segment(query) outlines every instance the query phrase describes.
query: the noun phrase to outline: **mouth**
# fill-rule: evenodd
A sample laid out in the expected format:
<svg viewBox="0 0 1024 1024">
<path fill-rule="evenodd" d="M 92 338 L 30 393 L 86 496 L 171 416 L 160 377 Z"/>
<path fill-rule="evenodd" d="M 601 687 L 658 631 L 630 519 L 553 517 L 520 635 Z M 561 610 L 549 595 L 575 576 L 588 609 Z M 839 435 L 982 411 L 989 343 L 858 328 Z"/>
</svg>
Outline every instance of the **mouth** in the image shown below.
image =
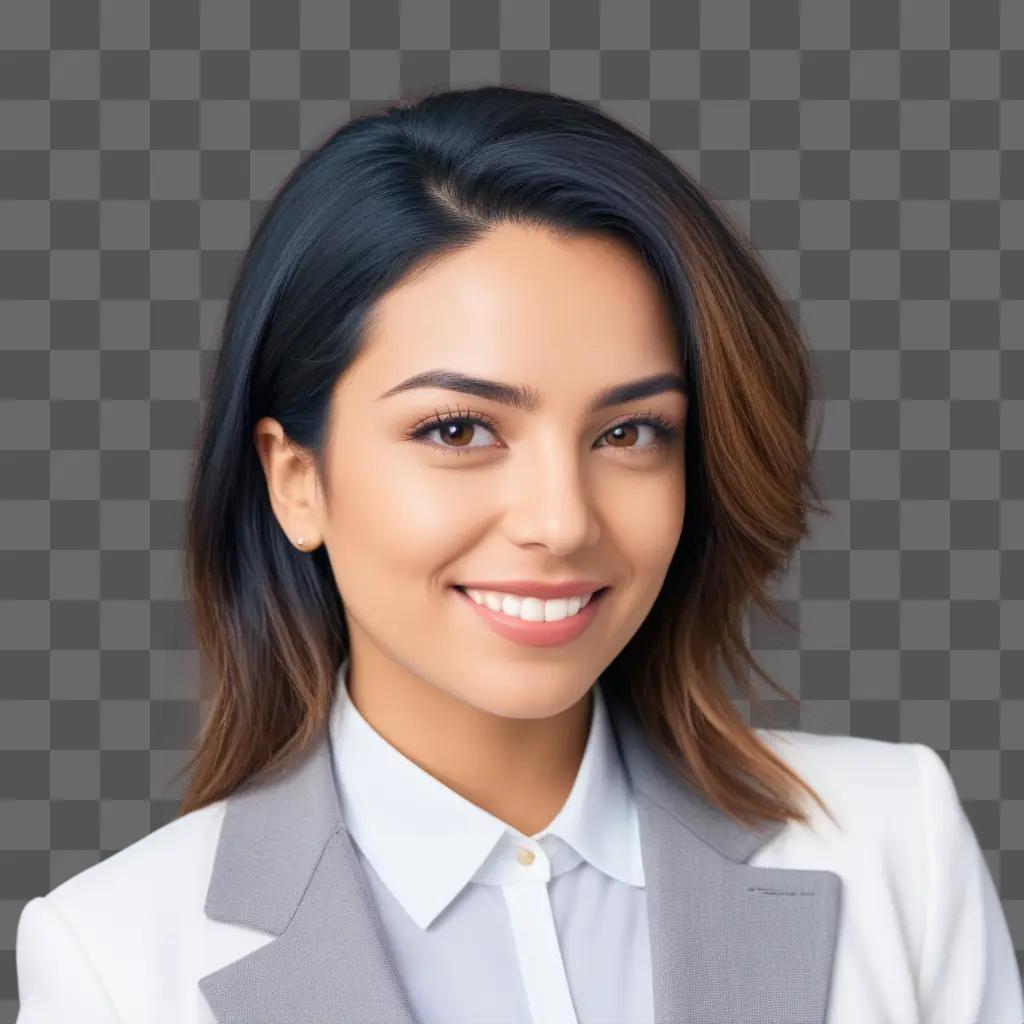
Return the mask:
<svg viewBox="0 0 1024 1024">
<path fill-rule="evenodd" d="M 602 608 L 606 593 L 613 588 L 606 586 L 594 591 L 589 601 L 573 614 L 559 619 L 545 620 L 525 619 L 517 615 L 508 615 L 502 610 L 494 610 L 485 602 L 480 604 L 472 598 L 465 586 L 454 584 L 449 589 L 457 591 L 473 615 L 504 639 L 531 646 L 548 647 L 565 644 L 581 636 L 588 628 Z"/>
</svg>

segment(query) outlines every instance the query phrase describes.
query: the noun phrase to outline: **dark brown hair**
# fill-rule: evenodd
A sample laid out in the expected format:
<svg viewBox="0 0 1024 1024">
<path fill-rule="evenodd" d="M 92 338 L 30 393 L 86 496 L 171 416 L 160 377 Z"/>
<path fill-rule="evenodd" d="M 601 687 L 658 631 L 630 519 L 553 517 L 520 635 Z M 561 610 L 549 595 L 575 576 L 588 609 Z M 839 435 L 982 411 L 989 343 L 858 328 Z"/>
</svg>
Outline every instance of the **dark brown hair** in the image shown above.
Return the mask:
<svg viewBox="0 0 1024 1024">
<path fill-rule="evenodd" d="M 787 700 L 796 701 L 758 666 L 743 637 L 744 616 L 753 605 L 786 622 L 766 591 L 805 535 L 810 511 L 824 512 L 812 478 L 812 450 L 806 439 L 814 369 L 797 327 L 744 236 L 692 178 L 646 139 L 586 103 L 546 92 L 489 86 L 434 93 L 346 123 L 299 165 L 276 194 L 247 250 L 231 295 L 201 431 L 187 509 L 186 572 L 211 708 L 191 759 L 181 815 L 223 798 L 244 784 L 288 767 L 325 729 L 339 667 L 349 648 L 343 608 L 325 549 L 303 554 L 283 534 L 271 508 L 251 430 L 263 415 L 277 418 L 291 442 L 311 452 L 325 481 L 325 434 L 333 385 L 358 354 L 375 301 L 409 274 L 509 221 L 541 225 L 559 233 L 600 234 L 624 240 L 642 257 L 670 303 L 689 395 L 685 445 L 687 505 L 682 535 L 658 599 L 644 623 L 602 675 L 603 684 L 633 707 L 654 744 L 714 803 L 739 822 L 809 820 L 795 796 L 800 788 L 827 810 L 817 793 L 779 758 L 742 718 L 726 689 L 727 678 L 756 703 L 761 702 L 746 673 L 751 669 Z"/>
</svg>

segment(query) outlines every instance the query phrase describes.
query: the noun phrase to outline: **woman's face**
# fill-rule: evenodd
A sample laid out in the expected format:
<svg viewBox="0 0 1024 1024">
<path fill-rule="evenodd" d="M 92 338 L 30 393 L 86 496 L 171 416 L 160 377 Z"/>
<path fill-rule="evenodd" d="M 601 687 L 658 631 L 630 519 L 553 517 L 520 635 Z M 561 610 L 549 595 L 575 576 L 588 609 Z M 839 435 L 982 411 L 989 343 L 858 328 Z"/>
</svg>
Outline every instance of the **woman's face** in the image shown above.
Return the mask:
<svg viewBox="0 0 1024 1024">
<path fill-rule="evenodd" d="M 643 264 L 624 244 L 598 237 L 563 239 L 537 227 L 501 226 L 481 242 L 441 260 L 379 301 L 363 352 L 339 381 L 333 396 L 329 437 L 330 501 L 288 514 L 291 539 L 303 533 L 325 544 L 347 615 L 353 663 L 372 680 L 382 671 L 423 682 L 466 704 L 496 715 L 522 719 L 551 716 L 578 702 L 634 634 L 655 602 L 682 530 L 685 503 L 684 440 L 686 396 L 678 386 L 600 408 L 590 406 L 608 389 L 658 375 L 682 376 L 668 305 Z M 516 639 L 495 629 L 456 584 L 517 581 L 557 582 L 587 580 L 610 588 L 592 603 L 586 628 L 576 636 Z M 536 401 L 530 410 L 487 396 L 440 388 L 400 386 L 410 378 L 436 369 L 515 386 Z M 669 426 L 671 436 L 638 419 L 651 415 Z"/>
</svg>

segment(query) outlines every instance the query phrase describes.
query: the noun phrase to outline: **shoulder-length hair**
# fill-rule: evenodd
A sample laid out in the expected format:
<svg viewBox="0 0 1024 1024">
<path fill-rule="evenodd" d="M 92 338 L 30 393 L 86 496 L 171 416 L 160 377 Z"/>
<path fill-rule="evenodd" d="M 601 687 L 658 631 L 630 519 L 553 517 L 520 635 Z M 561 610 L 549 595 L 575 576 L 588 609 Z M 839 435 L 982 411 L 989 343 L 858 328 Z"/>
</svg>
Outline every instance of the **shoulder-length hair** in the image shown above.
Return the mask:
<svg viewBox="0 0 1024 1024">
<path fill-rule="evenodd" d="M 768 579 L 784 568 L 819 505 L 806 429 L 814 370 L 800 333 L 743 234 L 690 176 L 645 138 L 587 103 L 543 91 L 487 86 L 434 92 L 349 121 L 333 133 L 292 172 L 271 202 L 245 254 L 230 296 L 190 483 L 185 542 L 186 576 L 206 683 L 213 685 L 211 708 L 186 769 L 191 772 L 179 814 L 207 805 L 298 758 L 326 727 L 339 667 L 349 648 L 343 607 L 325 550 L 296 551 L 273 515 L 252 429 L 260 417 L 276 417 L 291 442 L 309 450 L 325 483 L 325 432 L 333 386 L 358 354 L 375 301 L 407 275 L 475 241 L 502 222 L 528 223 L 563 234 L 600 234 L 626 241 L 643 260 L 670 303 L 685 378 L 690 384 L 685 440 L 686 508 L 681 538 L 659 595 L 646 620 L 602 675 L 602 684 L 634 709 L 653 745 L 714 803 L 739 822 L 809 820 L 794 796 L 800 787 L 828 811 L 818 794 L 782 761 L 742 718 L 725 687 L 728 677 L 754 702 L 761 700 L 745 675 L 749 667 L 787 700 L 796 701 L 759 667 L 743 638 L 743 615 L 752 604 L 789 624 L 765 593 Z"/>
</svg>

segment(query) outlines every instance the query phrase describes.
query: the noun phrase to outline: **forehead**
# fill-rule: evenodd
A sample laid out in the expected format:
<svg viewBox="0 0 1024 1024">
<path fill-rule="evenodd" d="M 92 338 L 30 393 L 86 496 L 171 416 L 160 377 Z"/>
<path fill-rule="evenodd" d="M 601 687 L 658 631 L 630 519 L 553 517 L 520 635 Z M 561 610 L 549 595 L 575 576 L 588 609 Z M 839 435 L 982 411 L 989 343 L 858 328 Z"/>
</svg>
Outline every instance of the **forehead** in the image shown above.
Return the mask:
<svg viewBox="0 0 1024 1024">
<path fill-rule="evenodd" d="M 532 384 L 545 393 L 557 382 L 587 388 L 646 372 L 680 367 L 669 303 L 639 256 L 624 242 L 601 236 L 562 237 L 536 226 L 502 225 L 474 244 L 440 258 L 410 276 L 378 301 L 368 323 L 364 349 L 351 369 L 361 385 L 383 391 L 405 376 L 443 364 L 466 372 Z"/>
</svg>

